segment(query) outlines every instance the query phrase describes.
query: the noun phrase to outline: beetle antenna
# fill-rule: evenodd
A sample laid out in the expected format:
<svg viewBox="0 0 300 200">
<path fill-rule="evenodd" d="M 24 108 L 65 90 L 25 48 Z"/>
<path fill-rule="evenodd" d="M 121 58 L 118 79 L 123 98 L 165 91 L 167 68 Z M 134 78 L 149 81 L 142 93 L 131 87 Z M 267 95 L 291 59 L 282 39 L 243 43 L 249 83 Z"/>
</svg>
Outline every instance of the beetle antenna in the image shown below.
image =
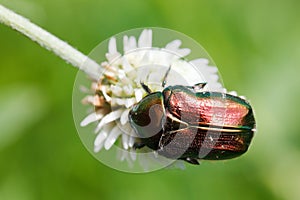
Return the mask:
<svg viewBox="0 0 300 200">
<path fill-rule="evenodd" d="M 166 84 L 166 80 L 169 73 L 171 69 L 171 65 L 170 65 L 165 74 L 163 78 L 162 85 L 163 89 L 164 88 Z"/>
<path fill-rule="evenodd" d="M 140 82 L 140 83 L 142 87 L 148 94 L 152 93 L 151 89 L 145 84 L 142 82 Z"/>
</svg>

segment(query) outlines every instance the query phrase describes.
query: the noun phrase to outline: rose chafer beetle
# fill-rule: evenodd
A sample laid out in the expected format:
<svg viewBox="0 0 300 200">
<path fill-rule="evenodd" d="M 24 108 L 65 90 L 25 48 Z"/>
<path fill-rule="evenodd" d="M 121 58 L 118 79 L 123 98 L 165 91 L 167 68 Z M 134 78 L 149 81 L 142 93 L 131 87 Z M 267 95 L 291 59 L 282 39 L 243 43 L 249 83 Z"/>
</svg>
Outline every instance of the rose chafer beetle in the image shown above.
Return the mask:
<svg viewBox="0 0 300 200">
<path fill-rule="evenodd" d="M 184 160 L 192 164 L 199 164 L 198 159 L 211 160 L 223 160 L 238 157 L 247 151 L 252 139 L 255 129 L 255 121 L 252 108 L 247 101 L 239 97 L 219 92 L 214 92 L 204 91 L 205 83 L 200 83 L 194 86 L 186 86 L 178 85 L 166 87 L 162 92 L 152 92 L 146 84 L 140 83 L 148 94 L 129 111 L 129 122 L 139 138 L 139 142 L 135 144 L 136 149 L 146 146 L 155 151 L 159 154 L 168 158 Z M 162 85 L 164 88 L 166 78 L 171 68 L 169 68 L 164 78 Z"/>
</svg>

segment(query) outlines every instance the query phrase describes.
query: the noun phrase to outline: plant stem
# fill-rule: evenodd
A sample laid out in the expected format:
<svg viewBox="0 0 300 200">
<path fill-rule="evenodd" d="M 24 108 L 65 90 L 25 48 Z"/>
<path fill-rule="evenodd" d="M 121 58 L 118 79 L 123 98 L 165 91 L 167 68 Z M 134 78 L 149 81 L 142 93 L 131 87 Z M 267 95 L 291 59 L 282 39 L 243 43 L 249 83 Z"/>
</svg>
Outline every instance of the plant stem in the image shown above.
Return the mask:
<svg viewBox="0 0 300 200">
<path fill-rule="evenodd" d="M 99 78 L 102 71 L 102 67 L 82 53 L 76 49 L 40 27 L 34 24 L 27 19 L 22 16 L 17 14 L 1 5 L 0 6 L 0 22 L 18 31 L 39 44 L 43 47 L 53 52 L 61 58 L 67 62 L 78 68 L 96 80 Z"/>
</svg>

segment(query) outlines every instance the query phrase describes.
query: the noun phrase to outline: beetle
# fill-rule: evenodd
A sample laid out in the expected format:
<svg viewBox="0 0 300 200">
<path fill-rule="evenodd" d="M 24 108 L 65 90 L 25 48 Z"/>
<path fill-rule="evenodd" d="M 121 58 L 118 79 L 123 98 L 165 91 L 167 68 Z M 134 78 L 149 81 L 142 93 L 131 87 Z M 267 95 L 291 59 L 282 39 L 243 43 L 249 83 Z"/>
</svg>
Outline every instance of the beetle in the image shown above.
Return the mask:
<svg viewBox="0 0 300 200">
<path fill-rule="evenodd" d="M 135 142 L 135 148 L 141 148 L 145 146 L 158 152 L 158 154 L 168 158 L 183 160 L 192 164 L 199 164 L 198 160 L 221 160 L 234 158 L 243 154 L 247 151 L 253 137 L 255 130 L 255 121 L 253 111 L 249 102 L 237 96 L 219 92 L 211 92 L 203 90 L 207 83 L 200 83 L 193 86 L 187 86 L 179 85 L 169 86 L 158 92 L 152 92 L 148 86 L 143 83 L 140 84 L 148 94 L 139 102 L 133 106 L 129 113 L 129 122 L 139 138 L 139 142 Z M 166 78 L 170 70 L 170 66 L 163 79 L 162 86 L 164 87 L 166 82 Z"/>
</svg>

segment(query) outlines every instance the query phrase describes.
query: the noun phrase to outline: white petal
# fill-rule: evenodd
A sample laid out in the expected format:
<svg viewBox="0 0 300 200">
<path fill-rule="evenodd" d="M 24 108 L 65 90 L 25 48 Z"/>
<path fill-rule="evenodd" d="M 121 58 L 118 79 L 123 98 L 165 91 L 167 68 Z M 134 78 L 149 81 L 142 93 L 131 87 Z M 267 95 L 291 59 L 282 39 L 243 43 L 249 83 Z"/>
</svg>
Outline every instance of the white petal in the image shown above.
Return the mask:
<svg viewBox="0 0 300 200">
<path fill-rule="evenodd" d="M 129 42 L 130 50 L 138 48 L 137 47 L 137 45 L 136 38 L 132 36 L 129 38 Z"/>
<path fill-rule="evenodd" d="M 214 82 L 218 82 L 219 76 L 217 74 L 213 74 L 208 77 L 206 78 L 209 79 L 210 79 Z"/>
<path fill-rule="evenodd" d="M 170 50 L 174 50 L 178 49 L 181 45 L 182 44 L 181 40 L 175 40 L 167 44 L 165 48 Z"/>
<path fill-rule="evenodd" d="M 123 110 L 120 109 L 120 110 L 113 111 L 103 117 L 99 124 L 98 124 L 96 129 L 95 132 L 98 132 L 104 125 L 116 120 L 116 119 L 120 118 L 121 114 L 122 114 Z"/>
<path fill-rule="evenodd" d="M 234 96 L 237 96 L 238 95 L 236 91 L 231 91 L 227 93 Z"/>
<path fill-rule="evenodd" d="M 111 101 L 111 97 L 107 94 L 107 90 L 106 87 L 101 87 L 102 92 L 104 97 L 107 102 L 110 102 Z"/>
<path fill-rule="evenodd" d="M 121 81 L 125 76 L 126 78 L 126 74 L 124 70 L 118 70 L 118 77 Z"/>
<path fill-rule="evenodd" d="M 149 169 L 149 159 L 148 154 L 150 153 L 145 153 L 147 154 L 142 154 L 140 155 L 138 160 L 139 160 L 140 165 L 143 167 L 144 171 L 148 171 Z"/>
<path fill-rule="evenodd" d="M 204 77 L 207 84 L 206 88 L 213 91 L 220 91 L 220 92 L 224 89 L 222 85 L 219 81 L 220 80 L 219 76 L 217 72 L 218 72 L 217 68 L 214 66 L 209 66 L 207 65 L 209 61 L 206 59 L 196 59 L 191 61 L 190 62 L 190 63 L 197 67 Z"/>
<path fill-rule="evenodd" d="M 127 108 L 130 108 L 132 106 L 136 103 L 135 98 L 112 98 L 112 102 L 110 103 L 119 105 L 124 106 Z"/>
<path fill-rule="evenodd" d="M 135 161 L 137 156 L 137 154 L 132 148 L 129 153 L 132 160 Z"/>
<path fill-rule="evenodd" d="M 142 48 L 145 47 L 151 47 L 152 45 L 152 30 L 144 29 L 141 34 L 138 40 L 138 47 Z"/>
<path fill-rule="evenodd" d="M 184 57 L 190 54 L 191 50 L 187 48 L 182 48 L 184 49 L 178 49 L 176 52 L 180 57 Z"/>
<path fill-rule="evenodd" d="M 123 48 L 124 52 L 128 51 L 130 47 L 129 46 L 129 39 L 127 35 L 126 34 L 123 38 Z"/>
<path fill-rule="evenodd" d="M 109 40 L 108 53 L 106 53 L 106 57 L 109 62 L 111 62 L 115 60 L 117 58 L 121 56 L 121 55 L 117 50 L 116 42 L 116 38 L 113 37 Z"/>
<path fill-rule="evenodd" d="M 104 73 L 105 76 L 110 77 L 114 77 L 112 78 L 116 77 L 116 73 L 109 70 L 106 70 Z"/>
<path fill-rule="evenodd" d="M 113 94 L 113 95 L 120 96 L 121 96 L 122 92 L 122 88 L 118 86 L 112 85 L 111 86 L 111 90 Z"/>
<path fill-rule="evenodd" d="M 126 158 L 127 156 L 128 158 L 128 152 L 123 150 L 124 151 L 119 151 L 119 157 L 120 161 L 124 161 Z"/>
<path fill-rule="evenodd" d="M 97 136 L 94 142 L 94 152 L 96 152 L 96 153 L 100 151 L 104 145 L 104 142 L 107 137 L 109 132 L 111 131 L 115 124 L 109 123 L 111 124 L 108 124 L 103 127 L 100 132 Z"/>
<path fill-rule="evenodd" d="M 139 102 L 143 97 L 143 90 L 141 89 L 135 89 L 135 94 L 136 102 Z"/>
<path fill-rule="evenodd" d="M 131 36 L 132 37 L 128 37 L 126 34 L 123 38 L 124 50 L 125 53 L 128 51 L 132 50 L 136 48 L 136 41 L 135 37 Z"/>
<path fill-rule="evenodd" d="M 95 146 L 94 147 L 94 152 L 97 153 L 103 148 L 104 144 L 104 143 L 99 144 L 101 145 Z"/>
<path fill-rule="evenodd" d="M 114 101 L 112 102 L 117 104 L 120 105 L 125 105 L 126 103 L 126 99 L 118 98 L 113 98 Z"/>
<path fill-rule="evenodd" d="M 140 66 L 152 64 L 153 62 L 153 58 L 152 60 L 150 51 L 147 51 L 143 56 L 139 62 Z"/>
<path fill-rule="evenodd" d="M 133 136 L 137 137 L 135 132 L 133 128 L 131 127 L 130 123 L 126 123 L 122 126 L 121 131 L 122 129 L 123 133 L 125 133 L 129 136 Z M 128 116 L 127 117 L 128 119 Z"/>
<path fill-rule="evenodd" d="M 201 65 L 208 65 L 209 64 L 209 60 L 204 58 L 200 58 L 190 61 L 192 63 L 198 66 Z"/>
<path fill-rule="evenodd" d="M 135 104 L 136 103 L 135 98 L 127 98 L 125 103 L 125 107 L 128 108 L 129 108 Z"/>
<path fill-rule="evenodd" d="M 127 150 L 129 146 L 128 147 L 129 136 L 126 134 L 122 134 L 122 141 L 123 147 L 126 151 Z"/>
<path fill-rule="evenodd" d="M 151 72 L 148 77 L 148 82 L 153 82 L 155 83 L 162 82 L 162 80 L 164 75 L 165 74 L 160 71 L 154 71 L 156 72 Z"/>
<path fill-rule="evenodd" d="M 168 50 L 175 52 L 179 57 L 184 57 L 188 55 L 189 53 L 190 55 L 191 50 L 187 48 L 181 48 L 183 49 L 178 48 L 180 47 L 182 42 L 180 41 L 182 40 L 175 40 L 167 44 L 165 48 Z"/>
<path fill-rule="evenodd" d="M 134 80 L 138 86 L 139 84 L 140 86 L 140 82 L 145 82 L 146 79 L 149 73 L 149 69 L 148 67 L 146 68 L 139 68 L 137 72 L 137 76 L 135 80 Z"/>
<path fill-rule="evenodd" d="M 125 72 L 126 73 L 130 72 L 134 69 L 128 61 L 126 57 L 123 57 L 122 62 L 122 66 Z"/>
<path fill-rule="evenodd" d="M 117 139 L 122 132 L 121 131 L 118 127 L 119 126 L 115 126 L 110 133 L 106 140 L 105 139 L 104 147 L 106 150 L 110 149 Z"/>
<path fill-rule="evenodd" d="M 178 60 L 172 64 L 172 70 L 176 71 L 178 75 L 182 76 L 187 81 L 188 85 L 193 85 L 201 82 L 205 82 L 205 80 L 203 76 L 202 77 L 198 70 L 196 70 L 196 67 L 193 67 L 188 63 L 184 61 L 180 60 Z M 171 83 L 174 84 L 179 84 L 181 83 L 177 81 L 183 80 L 180 78 L 182 77 L 174 76 L 175 77 L 169 76 L 167 80 L 168 85 L 169 84 Z M 175 79 L 173 79 L 177 77 L 179 78 Z M 171 70 L 170 75 L 172 72 Z"/>
<path fill-rule="evenodd" d="M 109 40 L 108 52 L 111 54 L 114 54 L 118 52 L 117 50 L 116 39 L 117 38 L 113 37 Z"/>
<path fill-rule="evenodd" d="M 94 150 L 95 152 L 99 152 L 103 146 L 104 142 L 107 137 L 108 133 L 107 132 L 103 130 L 103 131 L 100 132 L 97 136 L 94 142 Z"/>
<path fill-rule="evenodd" d="M 207 71 L 211 72 L 209 73 L 213 73 L 217 74 L 218 70 L 217 67 L 213 66 L 205 66 L 207 67 Z"/>
<path fill-rule="evenodd" d="M 132 84 L 133 82 L 133 80 L 126 76 L 128 75 L 126 74 L 125 73 L 123 70 L 124 74 L 122 74 L 122 79 L 120 75 L 119 77 L 119 84 L 124 85 Z"/>
<path fill-rule="evenodd" d="M 94 112 L 90 114 L 80 123 L 80 126 L 84 127 L 85 126 L 86 126 L 91 123 L 101 119 L 103 116 L 103 114 Z"/>
<path fill-rule="evenodd" d="M 123 125 L 127 123 L 128 121 L 128 115 L 130 110 L 128 109 L 126 109 L 122 114 L 120 118 L 121 125 Z"/>
<path fill-rule="evenodd" d="M 107 130 L 104 129 L 101 131 L 100 132 L 97 136 L 94 142 L 95 147 L 96 146 L 100 146 L 99 145 L 104 142 L 108 135 L 108 134 Z"/>
<path fill-rule="evenodd" d="M 126 85 L 123 87 L 124 94 L 125 93 L 127 95 L 132 95 L 134 91 L 132 85 L 130 84 Z"/>
<path fill-rule="evenodd" d="M 129 154 L 128 151 L 126 157 L 125 158 L 129 167 L 129 168 L 133 168 L 133 162 L 130 156 L 128 154 Z"/>
<path fill-rule="evenodd" d="M 135 141 L 133 140 L 135 140 L 134 137 L 130 136 L 129 138 L 128 145 L 131 149 L 133 146 Z"/>
</svg>

